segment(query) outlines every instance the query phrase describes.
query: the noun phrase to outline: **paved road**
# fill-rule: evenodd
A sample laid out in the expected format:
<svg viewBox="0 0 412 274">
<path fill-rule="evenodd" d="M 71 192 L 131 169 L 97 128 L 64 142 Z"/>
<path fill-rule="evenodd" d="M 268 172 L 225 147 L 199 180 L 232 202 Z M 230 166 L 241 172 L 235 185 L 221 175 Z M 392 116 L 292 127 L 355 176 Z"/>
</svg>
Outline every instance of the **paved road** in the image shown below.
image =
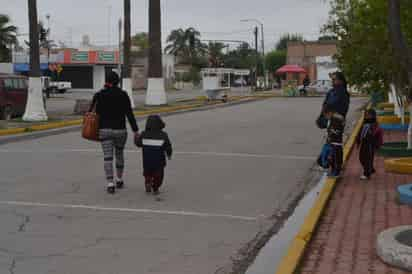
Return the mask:
<svg viewBox="0 0 412 274">
<path fill-rule="evenodd" d="M 128 169 L 125 179 L 127 188 L 112 196 L 106 194 L 100 149 L 97 144 L 83 141 L 76 132 L 0 146 L 2 158 L 0 185 L 0 273 L 33 274 L 133 274 L 159 273 L 170 274 L 202 274 L 223 273 L 232 266 L 232 258 L 242 258 L 242 250 L 262 232 L 277 221 L 273 216 L 285 203 L 299 183 L 304 180 L 322 143 L 321 133 L 314 126 L 314 118 L 318 113 L 321 98 L 277 98 L 258 102 L 211 110 L 170 116 L 165 118 L 176 153 L 167 170 L 167 178 L 160 202 L 144 193 L 140 155 L 129 140 L 126 157 Z M 361 100 L 354 99 L 353 105 L 360 106 Z"/>
</svg>

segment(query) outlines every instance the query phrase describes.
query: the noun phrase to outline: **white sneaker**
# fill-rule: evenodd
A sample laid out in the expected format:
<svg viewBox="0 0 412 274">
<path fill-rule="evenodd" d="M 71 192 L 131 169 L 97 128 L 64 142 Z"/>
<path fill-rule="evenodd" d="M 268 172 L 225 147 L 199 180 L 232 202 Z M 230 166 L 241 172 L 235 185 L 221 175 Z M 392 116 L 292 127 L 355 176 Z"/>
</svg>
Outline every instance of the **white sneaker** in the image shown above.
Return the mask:
<svg viewBox="0 0 412 274">
<path fill-rule="evenodd" d="M 369 180 L 369 178 L 364 175 L 362 175 L 361 177 L 360 175 L 360 180 Z"/>
</svg>

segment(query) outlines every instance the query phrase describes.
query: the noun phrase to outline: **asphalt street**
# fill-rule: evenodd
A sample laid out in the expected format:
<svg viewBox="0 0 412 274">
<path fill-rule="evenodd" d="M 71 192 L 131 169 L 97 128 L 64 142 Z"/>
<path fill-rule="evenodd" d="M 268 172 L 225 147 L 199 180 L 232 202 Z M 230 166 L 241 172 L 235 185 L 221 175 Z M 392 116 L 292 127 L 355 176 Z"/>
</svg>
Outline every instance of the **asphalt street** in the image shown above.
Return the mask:
<svg viewBox="0 0 412 274">
<path fill-rule="evenodd" d="M 78 131 L 21 142 L 0 145 L 1 164 L 0 191 L 0 273 L 29 274 L 144 274 L 148 273 L 177 274 L 201 274 L 228 273 L 243 258 L 248 247 L 278 220 L 274 216 L 295 193 L 298 185 L 304 182 L 321 147 L 324 133 L 317 129 L 314 122 L 319 111 L 322 98 L 275 98 L 262 101 L 204 111 L 186 113 L 165 117 L 168 132 L 174 145 L 175 155 L 167 167 L 165 184 L 159 199 L 144 193 L 141 160 L 141 155 L 129 137 L 126 153 L 125 189 L 112 196 L 105 193 L 102 152 L 98 144 L 82 140 Z M 365 100 L 354 98 L 352 102 L 349 124 Z"/>
</svg>

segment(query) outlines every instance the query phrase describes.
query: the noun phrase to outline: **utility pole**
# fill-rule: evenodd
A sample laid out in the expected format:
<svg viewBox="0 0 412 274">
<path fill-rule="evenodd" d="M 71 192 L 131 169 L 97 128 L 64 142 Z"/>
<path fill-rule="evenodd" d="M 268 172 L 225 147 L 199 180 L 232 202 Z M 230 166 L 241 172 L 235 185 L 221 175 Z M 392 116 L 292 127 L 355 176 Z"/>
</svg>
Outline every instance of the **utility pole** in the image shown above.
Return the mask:
<svg viewBox="0 0 412 274">
<path fill-rule="evenodd" d="M 263 70 L 264 84 L 264 88 L 266 88 L 267 79 L 266 74 L 265 54 L 264 36 L 264 27 L 262 22 L 261 25 L 261 32 L 262 40 L 261 38 L 262 52 L 262 64 Z"/>
<path fill-rule="evenodd" d="M 122 20 L 120 17 L 118 24 L 118 48 L 119 52 L 118 67 L 118 73 L 121 78 L 122 76 L 122 35 L 123 27 Z"/>
<path fill-rule="evenodd" d="M 128 93 L 132 108 L 135 107 L 132 90 L 131 71 L 130 63 L 131 43 L 131 0 L 124 0 L 124 34 L 123 57 L 123 78 L 122 85 L 124 90 Z"/>
<path fill-rule="evenodd" d="M 256 62 L 255 69 L 254 81 L 255 83 L 255 90 L 257 90 L 258 76 L 258 70 L 259 60 L 258 43 L 258 27 L 255 27 L 254 31 L 255 39 Z"/>
</svg>

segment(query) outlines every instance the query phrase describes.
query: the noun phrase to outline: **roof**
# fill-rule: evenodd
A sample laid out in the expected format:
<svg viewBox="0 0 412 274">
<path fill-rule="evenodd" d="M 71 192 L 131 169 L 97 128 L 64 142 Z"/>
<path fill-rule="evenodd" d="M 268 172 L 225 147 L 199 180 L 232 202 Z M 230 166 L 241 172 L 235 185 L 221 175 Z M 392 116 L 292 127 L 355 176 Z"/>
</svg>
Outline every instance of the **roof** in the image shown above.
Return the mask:
<svg viewBox="0 0 412 274">
<path fill-rule="evenodd" d="M 276 71 L 277 74 L 288 73 L 306 73 L 307 71 L 303 68 L 297 65 L 284 65 Z"/>
</svg>

